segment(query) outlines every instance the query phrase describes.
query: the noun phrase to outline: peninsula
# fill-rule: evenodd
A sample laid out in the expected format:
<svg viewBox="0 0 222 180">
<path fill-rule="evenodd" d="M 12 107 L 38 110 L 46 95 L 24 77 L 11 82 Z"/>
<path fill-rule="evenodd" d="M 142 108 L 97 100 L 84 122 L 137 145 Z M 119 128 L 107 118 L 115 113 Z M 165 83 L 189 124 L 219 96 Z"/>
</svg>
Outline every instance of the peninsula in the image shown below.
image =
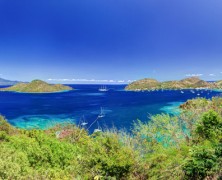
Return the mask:
<svg viewBox="0 0 222 180">
<path fill-rule="evenodd" d="M 213 82 L 209 82 L 202 80 L 197 77 L 190 77 L 192 78 L 187 78 L 182 80 L 176 81 L 170 81 L 160 82 L 154 79 L 144 78 L 146 79 L 139 80 L 129 84 L 125 89 L 126 90 L 138 91 L 147 90 L 169 89 L 176 89 L 174 90 L 181 89 L 194 89 L 198 88 L 211 89 L 222 89 L 222 81 Z"/>
<path fill-rule="evenodd" d="M 33 93 L 44 93 L 59 92 L 72 90 L 73 88 L 71 87 L 59 84 L 54 84 L 56 85 L 49 84 L 41 80 L 33 80 L 32 82 L 28 83 L 19 83 L 15 85 L 5 88 L 0 88 L 0 91 L 9 91 L 16 92 Z"/>
</svg>

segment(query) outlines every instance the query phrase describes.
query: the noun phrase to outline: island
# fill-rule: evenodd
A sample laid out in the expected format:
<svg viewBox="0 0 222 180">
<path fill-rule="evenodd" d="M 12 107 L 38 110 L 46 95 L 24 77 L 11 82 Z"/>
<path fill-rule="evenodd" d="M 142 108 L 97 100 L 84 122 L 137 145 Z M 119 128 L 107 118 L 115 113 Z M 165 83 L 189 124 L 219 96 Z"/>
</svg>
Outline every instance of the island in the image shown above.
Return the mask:
<svg viewBox="0 0 222 180">
<path fill-rule="evenodd" d="M 20 83 L 19 81 L 14 81 L 1 78 L 0 79 L 0 86 L 4 86 L 13 85 Z"/>
<path fill-rule="evenodd" d="M 68 91 L 73 90 L 73 88 L 69 86 L 67 86 L 60 84 L 49 84 L 41 80 L 33 80 L 32 82 L 28 83 L 19 83 L 9 87 L 5 88 L 0 88 L 0 91 L 9 91 L 16 92 L 33 93 L 50 93 L 57 92 Z"/>
<path fill-rule="evenodd" d="M 170 81 L 160 82 L 154 79 L 147 78 L 130 83 L 128 86 L 126 86 L 125 90 L 136 91 L 152 90 L 169 89 L 175 89 L 173 90 L 183 89 L 222 89 L 222 81 L 213 82 L 209 82 L 199 79 L 201 78 L 195 77 L 189 77 L 191 78 L 187 78 L 177 81 Z"/>
</svg>

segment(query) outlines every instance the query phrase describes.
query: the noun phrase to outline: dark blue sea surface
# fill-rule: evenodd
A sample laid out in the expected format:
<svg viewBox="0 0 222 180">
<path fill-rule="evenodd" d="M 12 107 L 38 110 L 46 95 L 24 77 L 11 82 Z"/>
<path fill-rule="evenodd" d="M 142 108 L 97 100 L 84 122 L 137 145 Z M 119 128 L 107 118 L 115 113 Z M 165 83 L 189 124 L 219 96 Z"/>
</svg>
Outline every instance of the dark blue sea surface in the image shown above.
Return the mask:
<svg viewBox="0 0 222 180">
<path fill-rule="evenodd" d="M 148 116 L 163 113 L 177 114 L 179 111 L 178 106 L 187 100 L 197 97 L 197 96 L 209 98 L 220 95 L 221 92 L 200 90 L 193 93 L 189 90 L 183 90 L 184 93 L 178 90 L 171 90 L 144 92 L 140 92 L 124 91 L 124 85 L 107 85 L 109 91 L 105 92 L 98 91 L 101 85 L 70 85 L 76 89 L 68 92 L 34 94 L 26 93 L 4 92 L 0 92 L 0 112 L 14 126 L 27 129 L 38 128 L 45 129 L 50 127 L 57 123 L 70 122 L 80 124 L 83 120 L 88 123 L 85 128 L 87 128 L 93 123 L 100 113 L 100 108 L 104 108 L 105 117 L 99 119 L 89 130 L 91 132 L 98 127 L 105 128 L 109 128 L 114 126 L 119 129 L 122 128 L 129 130 L 132 126 L 133 122 L 139 119 L 142 121 L 148 121 Z"/>
</svg>

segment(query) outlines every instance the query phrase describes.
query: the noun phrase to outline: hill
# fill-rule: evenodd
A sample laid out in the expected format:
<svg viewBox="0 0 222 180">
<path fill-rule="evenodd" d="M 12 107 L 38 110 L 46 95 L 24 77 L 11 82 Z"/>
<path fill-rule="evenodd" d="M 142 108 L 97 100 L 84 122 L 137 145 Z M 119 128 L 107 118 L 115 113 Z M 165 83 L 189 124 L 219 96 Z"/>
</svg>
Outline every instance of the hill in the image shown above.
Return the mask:
<svg viewBox="0 0 222 180">
<path fill-rule="evenodd" d="M 144 79 L 137 81 L 134 82 L 130 84 L 125 88 L 128 90 L 146 90 L 154 88 L 159 87 L 161 83 L 154 79 L 144 78 L 146 79 Z"/>
<path fill-rule="evenodd" d="M 164 89 L 180 89 L 199 88 L 216 88 L 221 89 L 222 87 L 222 81 L 217 81 L 219 82 L 212 83 L 202 80 L 197 77 L 190 77 L 192 78 L 188 78 L 178 81 L 172 81 L 158 82 L 157 80 L 153 79 L 145 79 L 139 80 L 129 84 L 125 89 L 128 90 L 132 90 L 136 91 L 143 90 Z"/>
<path fill-rule="evenodd" d="M 42 93 L 57 92 L 71 90 L 73 89 L 71 87 L 59 84 L 52 85 L 40 80 L 33 80 L 32 82 L 28 83 L 19 83 L 13 86 L 6 88 L 1 88 L 0 91 L 11 91 L 18 92 L 35 93 Z"/>
<path fill-rule="evenodd" d="M 14 81 L 8 80 L 1 78 L 0 79 L 0 85 L 6 86 L 9 85 L 14 85 L 20 82 L 18 81 Z"/>
<path fill-rule="evenodd" d="M 217 87 L 222 87 L 222 80 L 218 81 L 215 83 Z"/>
</svg>

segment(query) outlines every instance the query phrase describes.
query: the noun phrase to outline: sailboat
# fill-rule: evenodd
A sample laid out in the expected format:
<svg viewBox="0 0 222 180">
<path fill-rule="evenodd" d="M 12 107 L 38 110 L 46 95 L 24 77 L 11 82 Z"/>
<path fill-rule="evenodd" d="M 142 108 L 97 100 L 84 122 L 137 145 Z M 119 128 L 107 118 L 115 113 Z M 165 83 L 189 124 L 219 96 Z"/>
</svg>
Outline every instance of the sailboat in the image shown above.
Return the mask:
<svg viewBox="0 0 222 180">
<path fill-rule="evenodd" d="M 103 131 L 102 130 L 100 126 L 99 127 L 99 122 L 97 120 L 97 124 L 98 128 L 96 129 L 94 129 L 94 133 L 99 132 Z"/>
<path fill-rule="evenodd" d="M 99 115 L 98 114 L 98 118 L 102 118 L 106 116 L 105 115 L 103 108 L 101 106 L 101 111 Z"/>
<path fill-rule="evenodd" d="M 81 121 L 81 125 L 84 126 L 86 126 L 88 124 L 85 119 L 84 114 Z"/>
<path fill-rule="evenodd" d="M 101 86 L 99 89 L 99 91 L 104 92 L 108 91 L 107 87 L 105 86 Z"/>
</svg>

